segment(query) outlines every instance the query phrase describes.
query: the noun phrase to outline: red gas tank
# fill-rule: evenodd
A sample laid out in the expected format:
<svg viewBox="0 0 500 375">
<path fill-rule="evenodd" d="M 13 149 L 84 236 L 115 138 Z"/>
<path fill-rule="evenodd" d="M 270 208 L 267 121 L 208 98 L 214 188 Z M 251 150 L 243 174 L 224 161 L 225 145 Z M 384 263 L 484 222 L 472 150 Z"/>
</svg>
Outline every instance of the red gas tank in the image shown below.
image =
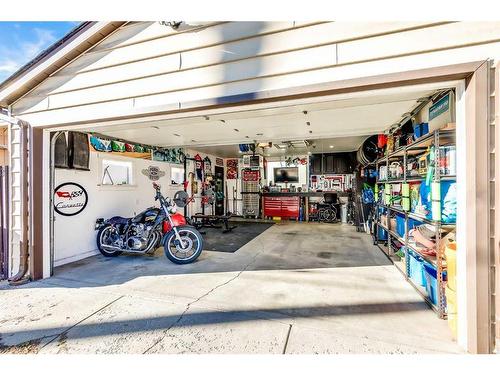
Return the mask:
<svg viewBox="0 0 500 375">
<path fill-rule="evenodd" d="M 174 223 L 174 226 L 179 226 L 186 225 L 187 223 L 185 217 L 180 213 L 176 213 L 171 215 L 172 222 Z M 172 228 L 169 221 L 165 220 L 163 223 L 163 233 L 165 233 L 169 232 Z"/>
</svg>

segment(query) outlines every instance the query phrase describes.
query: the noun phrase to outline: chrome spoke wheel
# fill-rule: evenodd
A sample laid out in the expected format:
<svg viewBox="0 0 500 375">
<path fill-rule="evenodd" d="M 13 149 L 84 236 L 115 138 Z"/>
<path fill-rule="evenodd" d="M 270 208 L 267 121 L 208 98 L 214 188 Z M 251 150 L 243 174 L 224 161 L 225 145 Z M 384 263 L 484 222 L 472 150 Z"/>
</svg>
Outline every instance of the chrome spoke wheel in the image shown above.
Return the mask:
<svg viewBox="0 0 500 375">
<path fill-rule="evenodd" d="M 193 229 L 187 228 L 178 229 L 178 233 L 180 238 L 180 242 L 175 234 L 171 236 L 166 244 L 165 249 L 167 251 L 175 258 L 183 261 L 187 261 L 194 257 L 198 254 L 201 249 L 201 245 L 199 236 Z"/>
</svg>

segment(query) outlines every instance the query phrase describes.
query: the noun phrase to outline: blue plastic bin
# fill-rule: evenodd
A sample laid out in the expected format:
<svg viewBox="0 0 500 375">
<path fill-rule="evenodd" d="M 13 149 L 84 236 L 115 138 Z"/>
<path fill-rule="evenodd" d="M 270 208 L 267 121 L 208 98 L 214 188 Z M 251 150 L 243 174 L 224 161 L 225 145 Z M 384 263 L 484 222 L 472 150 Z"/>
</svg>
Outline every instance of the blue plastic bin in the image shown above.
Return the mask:
<svg viewBox="0 0 500 375">
<path fill-rule="evenodd" d="M 388 239 L 388 235 L 387 231 L 382 228 L 383 227 L 378 226 L 378 240 L 386 240 Z"/>
<path fill-rule="evenodd" d="M 399 214 L 397 214 L 395 218 L 396 218 L 396 231 L 397 233 L 400 237 L 404 237 L 405 233 L 405 218 L 403 215 Z"/>
<path fill-rule="evenodd" d="M 417 139 L 429 133 L 429 128 L 428 123 L 422 123 L 418 124 L 415 124 L 414 127 L 414 138 Z"/>
<path fill-rule="evenodd" d="M 420 221 L 410 218 L 408 220 L 408 230 L 414 229 L 415 228 L 420 225 L 422 225 L 422 221 L 421 223 Z"/>
<path fill-rule="evenodd" d="M 409 276 L 413 281 L 417 285 L 424 287 L 426 287 L 426 280 L 425 276 L 424 263 L 422 258 L 417 256 L 413 252 L 409 252 Z"/>
<path fill-rule="evenodd" d="M 426 283 L 426 287 L 427 295 L 434 305 L 438 305 L 438 292 L 437 273 L 437 269 L 432 265 L 424 262 L 424 267 Z M 446 281 L 446 272 L 443 272 L 443 277 Z"/>
</svg>

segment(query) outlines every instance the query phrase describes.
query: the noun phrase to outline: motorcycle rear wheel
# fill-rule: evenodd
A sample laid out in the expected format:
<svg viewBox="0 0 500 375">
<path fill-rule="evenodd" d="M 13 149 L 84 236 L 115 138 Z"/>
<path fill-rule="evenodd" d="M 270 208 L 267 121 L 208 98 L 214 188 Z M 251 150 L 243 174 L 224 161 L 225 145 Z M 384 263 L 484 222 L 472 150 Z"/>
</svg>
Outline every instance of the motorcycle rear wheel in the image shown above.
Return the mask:
<svg viewBox="0 0 500 375">
<path fill-rule="evenodd" d="M 103 227 L 99 230 L 96 238 L 97 246 L 102 255 L 106 257 L 114 257 L 118 256 L 123 252 L 121 251 L 107 249 L 102 246 L 106 244 L 105 242 L 104 242 L 106 237 L 104 236 L 109 235 L 108 231 L 112 228 L 111 224 Z"/>
<path fill-rule="evenodd" d="M 191 226 L 179 226 L 177 229 L 185 248 L 184 249 L 177 243 L 177 239 L 174 230 L 168 233 L 163 242 L 165 255 L 171 262 L 178 264 L 186 264 L 194 262 L 201 254 L 203 247 L 203 240 L 202 236 L 198 230 Z"/>
</svg>

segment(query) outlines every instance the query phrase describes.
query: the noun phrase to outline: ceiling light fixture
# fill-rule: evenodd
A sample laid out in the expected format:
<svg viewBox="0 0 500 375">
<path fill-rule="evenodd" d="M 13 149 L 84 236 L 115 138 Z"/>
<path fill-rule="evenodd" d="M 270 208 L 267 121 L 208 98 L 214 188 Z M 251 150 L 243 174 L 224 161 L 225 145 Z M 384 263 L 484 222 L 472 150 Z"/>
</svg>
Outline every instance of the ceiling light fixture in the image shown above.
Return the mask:
<svg viewBox="0 0 500 375">
<path fill-rule="evenodd" d="M 239 132 L 239 129 L 234 128 L 233 130 L 236 132 Z"/>
<path fill-rule="evenodd" d="M 220 120 L 221 123 L 225 124 L 227 122 L 224 120 Z"/>
<path fill-rule="evenodd" d="M 330 145 L 329 147 L 330 149 L 334 148 L 334 145 Z"/>
<path fill-rule="evenodd" d="M 311 124 L 308 120 L 306 123 L 307 126 L 310 126 Z"/>
<path fill-rule="evenodd" d="M 306 111 L 305 109 L 303 112 L 304 115 L 307 115 L 308 113 L 307 109 Z"/>
<path fill-rule="evenodd" d="M 310 129 L 309 133 L 312 134 L 312 131 Z"/>
</svg>

